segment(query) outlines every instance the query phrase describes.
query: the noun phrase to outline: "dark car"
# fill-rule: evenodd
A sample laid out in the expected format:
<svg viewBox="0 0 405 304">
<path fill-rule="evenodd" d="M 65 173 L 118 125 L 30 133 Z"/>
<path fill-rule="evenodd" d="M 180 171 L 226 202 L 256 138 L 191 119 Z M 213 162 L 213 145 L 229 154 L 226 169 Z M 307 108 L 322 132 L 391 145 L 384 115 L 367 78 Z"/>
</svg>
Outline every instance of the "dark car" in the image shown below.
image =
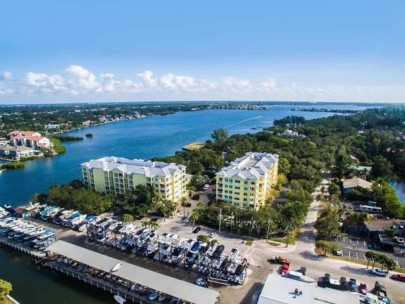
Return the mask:
<svg viewBox="0 0 405 304">
<path fill-rule="evenodd" d="M 350 290 L 353 292 L 356 292 L 357 290 L 357 284 L 356 280 L 351 278 L 349 281 Z"/>
<path fill-rule="evenodd" d="M 156 217 L 152 217 L 154 218 L 151 218 L 152 223 L 153 222 L 157 222 L 159 219 Z"/>
<path fill-rule="evenodd" d="M 197 228 L 196 226 L 192 232 L 194 233 L 198 233 L 201 229 L 201 227 L 197 226 Z"/>
<path fill-rule="evenodd" d="M 224 245 L 219 245 L 215 250 L 212 256 L 214 257 L 212 258 L 219 258 L 222 254 L 224 250 Z"/>
<path fill-rule="evenodd" d="M 341 277 L 340 280 L 340 285 L 342 289 L 347 289 L 347 281 L 346 277 Z"/>
<path fill-rule="evenodd" d="M 391 279 L 392 279 L 400 281 L 405 282 L 405 275 L 401 274 L 393 274 L 392 276 L 391 274 Z"/>
</svg>

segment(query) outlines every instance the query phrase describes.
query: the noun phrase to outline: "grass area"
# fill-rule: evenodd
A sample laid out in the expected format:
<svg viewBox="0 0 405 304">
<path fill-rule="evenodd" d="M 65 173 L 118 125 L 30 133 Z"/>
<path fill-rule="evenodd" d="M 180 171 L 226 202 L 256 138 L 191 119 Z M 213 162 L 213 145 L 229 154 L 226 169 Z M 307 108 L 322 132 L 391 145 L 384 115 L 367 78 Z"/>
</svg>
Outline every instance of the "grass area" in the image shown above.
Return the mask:
<svg viewBox="0 0 405 304">
<path fill-rule="evenodd" d="M 248 246 L 251 246 L 253 243 L 253 239 L 249 239 L 244 243 Z"/>
<path fill-rule="evenodd" d="M 296 228 L 296 229 L 291 232 L 291 233 L 286 236 L 279 238 L 273 238 L 269 241 L 273 241 L 286 244 L 291 244 L 291 245 L 295 244 L 296 241 L 300 232 L 300 228 Z"/>
<path fill-rule="evenodd" d="M 62 145 L 60 140 L 54 137 L 53 138 L 52 136 L 51 141 L 53 145 L 53 149 L 54 149 L 56 153 L 61 154 L 66 152 L 66 148 Z"/>
<path fill-rule="evenodd" d="M 355 263 L 361 265 L 367 266 L 367 261 L 363 260 L 354 259 L 342 256 L 328 255 L 326 257 L 338 260 Z M 400 268 L 393 270 L 396 272 L 405 274 L 405 268 Z M 374 268 L 380 268 L 383 266 L 378 263 L 375 263 Z M 373 264 L 371 261 L 369 264 L 369 269 L 371 269 Z"/>
<path fill-rule="evenodd" d="M 23 162 L 16 161 L 14 162 L 10 162 L 3 165 L 3 168 L 10 169 L 16 169 L 23 168 L 25 166 Z"/>
<path fill-rule="evenodd" d="M 281 244 L 282 243 L 272 241 L 268 241 L 267 243 L 272 246 L 280 246 Z"/>
</svg>

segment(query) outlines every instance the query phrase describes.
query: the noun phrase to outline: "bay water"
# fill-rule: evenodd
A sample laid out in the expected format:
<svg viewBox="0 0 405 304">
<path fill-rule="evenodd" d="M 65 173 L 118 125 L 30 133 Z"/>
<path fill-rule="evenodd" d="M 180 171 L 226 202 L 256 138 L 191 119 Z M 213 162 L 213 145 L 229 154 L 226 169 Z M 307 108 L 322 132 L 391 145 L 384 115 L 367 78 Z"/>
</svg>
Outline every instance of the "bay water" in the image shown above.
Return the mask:
<svg viewBox="0 0 405 304">
<path fill-rule="evenodd" d="M 51 185 L 67 183 L 72 180 L 81 178 L 80 164 L 89 160 L 112 155 L 119 157 L 149 159 L 153 157 L 160 157 L 174 154 L 183 146 L 190 143 L 210 139 L 210 135 L 214 129 L 223 128 L 231 134 L 257 132 L 266 127 L 272 126 L 273 121 L 292 115 L 313 119 L 330 116 L 336 114 L 324 112 L 295 112 L 293 108 L 314 107 L 310 106 L 275 105 L 268 110 L 263 111 L 241 110 L 208 110 L 192 112 L 180 112 L 165 116 L 154 116 L 135 120 L 121 121 L 69 132 L 65 135 L 80 136 L 84 137 L 84 141 L 66 142 L 62 143 L 68 148 L 66 154 L 25 162 L 25 168 L 17 170 L 7 170 L 0 174 L 0 204 L 20 205 L 29 201 L 34 193 L 45 192 Z M 47 269 L 40 269 L 27 257 L 10 249 L 0 248 L 0 277 L 11 282 L 14 287 L 12 296 L 22 303 L 112 303 L 112 296 Z M 343 104 L 345 105 L 322 105 L 321 108 L 361 110 L 367 108 L 363 106 Z M 85 133 L 93 133 L 93 138 L 86 138 Z"/>
</svg>

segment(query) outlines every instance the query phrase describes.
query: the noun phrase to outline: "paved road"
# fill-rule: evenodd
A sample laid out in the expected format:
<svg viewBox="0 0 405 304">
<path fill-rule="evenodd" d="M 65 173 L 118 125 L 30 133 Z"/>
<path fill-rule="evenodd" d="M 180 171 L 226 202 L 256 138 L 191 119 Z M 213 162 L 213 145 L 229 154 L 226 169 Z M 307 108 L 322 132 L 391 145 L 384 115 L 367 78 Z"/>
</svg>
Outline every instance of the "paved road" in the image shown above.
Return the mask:
<svg viewBox="0 0 405 304">
<path fill-rule="evenodd" d="M 318 186 L 315 191 L 312 195 L 314 199 L 313 200 L 309 208 L 306 219 L 302 227 L 301 226 L 301 231 L 295 246 L 294 254 L 304 254 L 308 256 L 308 258 L 312 258 L 316 257 L 315 250 L 315 245 L 316 231 L 314 225 L 317 219 L 317 215 L 320 209 L 318 200 L 316 200 L 317 195 L 321 193 L 321 187 L 329 185 L 328 180 L 323 179 L 321 185 Z"/>
</svg>

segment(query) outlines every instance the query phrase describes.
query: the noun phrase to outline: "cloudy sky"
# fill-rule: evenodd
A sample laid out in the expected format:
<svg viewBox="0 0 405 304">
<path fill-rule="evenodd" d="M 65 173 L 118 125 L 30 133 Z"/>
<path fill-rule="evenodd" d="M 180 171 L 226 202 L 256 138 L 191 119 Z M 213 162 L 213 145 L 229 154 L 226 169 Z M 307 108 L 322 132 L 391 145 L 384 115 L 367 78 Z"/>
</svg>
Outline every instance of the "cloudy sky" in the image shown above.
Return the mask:
<svg viewBox="0 0 405 304">
<path fill-rule="evenodd" d="M 247 100 L 405 102 L 405 1 L 344 0 L 338 1 L 313 0 L 211 1 L 164 1 L 125 1 L 76 0 L 62 1 L 16 1 L 3 2 L 0 11 L 0 103 L 131 101 L 175 100 Z"/>
</svg>

